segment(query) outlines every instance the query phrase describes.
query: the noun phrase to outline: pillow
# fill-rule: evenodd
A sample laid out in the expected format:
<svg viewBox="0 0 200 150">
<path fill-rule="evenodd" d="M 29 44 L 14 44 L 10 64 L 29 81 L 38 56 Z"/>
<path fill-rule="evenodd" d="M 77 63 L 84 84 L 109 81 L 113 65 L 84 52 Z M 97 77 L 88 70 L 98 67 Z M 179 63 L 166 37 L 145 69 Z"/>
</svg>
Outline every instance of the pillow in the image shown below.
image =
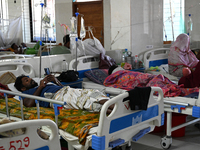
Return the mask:
<svg viewBox="0 0 200 150">
<path fill-rule="evenodd" d="M 96 83 L 104 85 L 103 84 L 103 83 L 105 79 L 108 75 L 108 69 L 93 69 L 95 70 L 91 70 L 84 72 L 84 74 L 87 78 Z"/>
</svg>

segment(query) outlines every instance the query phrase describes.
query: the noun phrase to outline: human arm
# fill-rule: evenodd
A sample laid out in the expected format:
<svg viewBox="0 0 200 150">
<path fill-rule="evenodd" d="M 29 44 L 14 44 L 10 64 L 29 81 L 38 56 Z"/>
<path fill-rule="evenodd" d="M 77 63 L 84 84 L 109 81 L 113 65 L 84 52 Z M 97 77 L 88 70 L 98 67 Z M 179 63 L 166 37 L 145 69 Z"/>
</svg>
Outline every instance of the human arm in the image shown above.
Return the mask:
<svg viewBox="0 0 200 150">
<path fill-rule="evenodd" d="M 52 82 L 59 86 L 65 86 L 61 84 L 63 83 L 59 83 L 61 82 L 53 75 L 48 75 L 44 78 L 48 78 L 47 79 L 48 82 Z"/>
</svg>

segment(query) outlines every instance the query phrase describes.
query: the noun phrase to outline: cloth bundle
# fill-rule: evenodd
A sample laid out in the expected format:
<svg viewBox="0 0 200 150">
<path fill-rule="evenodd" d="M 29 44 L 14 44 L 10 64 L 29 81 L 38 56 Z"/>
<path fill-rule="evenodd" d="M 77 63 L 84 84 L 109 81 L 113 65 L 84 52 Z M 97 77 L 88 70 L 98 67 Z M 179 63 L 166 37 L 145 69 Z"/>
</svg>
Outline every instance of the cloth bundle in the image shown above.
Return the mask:
<svg viewBox="0 0 200 150">
<path fill-rule="evenodd" d="M 130 106 L 131 110 L 147 110 L 149 99 L 150 93 L 151 91 L 151 87 L 136 87 L 132 90 L 128 91 L 129 95 L 130 96 L 124 99 L 125 100 L 130 100 Z"/>
</svg>

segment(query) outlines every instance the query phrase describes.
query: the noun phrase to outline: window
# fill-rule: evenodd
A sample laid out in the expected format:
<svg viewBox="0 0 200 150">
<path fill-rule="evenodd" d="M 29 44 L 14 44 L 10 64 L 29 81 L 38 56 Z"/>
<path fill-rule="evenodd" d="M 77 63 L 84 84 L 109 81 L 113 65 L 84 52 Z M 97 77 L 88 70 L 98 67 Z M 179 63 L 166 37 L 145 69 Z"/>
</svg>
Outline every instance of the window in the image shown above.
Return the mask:
<svg viewBox="0 0 200 150">
<path fill-rule="evenodd" d="M 30 17 L 31 25 L 30 23 L 31 33 L 31 42 L 34 42 L 40 40 L 47 42 L 51 41 L 52 42 L 56 42 L 56 37 L 55 18 L 55 0 L 44 0 L 44 6 L 42 5 L 40 0 L 29 0 L 29 1 L 31 4 L 29 8 L 30 8 Z M 42 35 L 40 35 L 41 27 L 41 19 L 42 21 Z M 41 14 L 43 14 L 42 18 L 41 15 Z"/>
<path fill-rule="evenodd" d="M 184 0 L 163 0 L 163 41 L 174 41 L 176 38 L 180 33 L 184 33 L 184 19 L 185 21 L 184 12 Z"/>
</svg>

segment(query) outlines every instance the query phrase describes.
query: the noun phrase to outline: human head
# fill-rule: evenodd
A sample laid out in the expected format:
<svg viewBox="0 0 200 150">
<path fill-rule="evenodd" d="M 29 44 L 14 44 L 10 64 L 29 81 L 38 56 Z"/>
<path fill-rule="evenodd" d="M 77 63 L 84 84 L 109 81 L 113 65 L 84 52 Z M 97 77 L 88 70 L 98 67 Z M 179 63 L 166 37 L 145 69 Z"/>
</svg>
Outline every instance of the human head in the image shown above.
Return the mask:
<svg viewBox="0 0 200 150">
<path fill-rule="evenodd" d="M 11 48 L 15 50 L 19 48 L 18 47 L 14 42 L 11 46 Z"/>
<path fill-rule="evenodd" d="M 188 35 L 184 33 L 180 34 L 176 39 L 176 41 L 171 45 L 174 47 L 175 47 L 179 48 L 181 52 L 188 52 L 190 48 L 189 49 L 190 43 L 190 39 Z"/>
<path fill-rule="evenodd" d="M 108 73 L 110 75 L 118 71 L 123 70 L 125 70 L 123 68 L 117 65 L 113 65 L 109 68 Z"/>
<path fill-rule="evenodd" d="M 115 65 L 113 65 L 109 68 L 108 73 L 110 75 L 111 75 L 114 69 L 115 69 L 119 66 Z"/>
<path fill-rule="evenodd" d="M 63 39 L 64 46 L 65 46 L 70 49 L 70 39 L 69 34 L 68 34 L 64 36 Z"/>
<path fill-rule="evenodd" d="M 17 77 L 14 85 L 17 90 L 23 92 L 21 91 L 26 91 L 27 90 L 35 87 L 39 85 L 33 80 L 34 79 L 27 77 L 29 76 L 22 75 Z"/>
</svg>

